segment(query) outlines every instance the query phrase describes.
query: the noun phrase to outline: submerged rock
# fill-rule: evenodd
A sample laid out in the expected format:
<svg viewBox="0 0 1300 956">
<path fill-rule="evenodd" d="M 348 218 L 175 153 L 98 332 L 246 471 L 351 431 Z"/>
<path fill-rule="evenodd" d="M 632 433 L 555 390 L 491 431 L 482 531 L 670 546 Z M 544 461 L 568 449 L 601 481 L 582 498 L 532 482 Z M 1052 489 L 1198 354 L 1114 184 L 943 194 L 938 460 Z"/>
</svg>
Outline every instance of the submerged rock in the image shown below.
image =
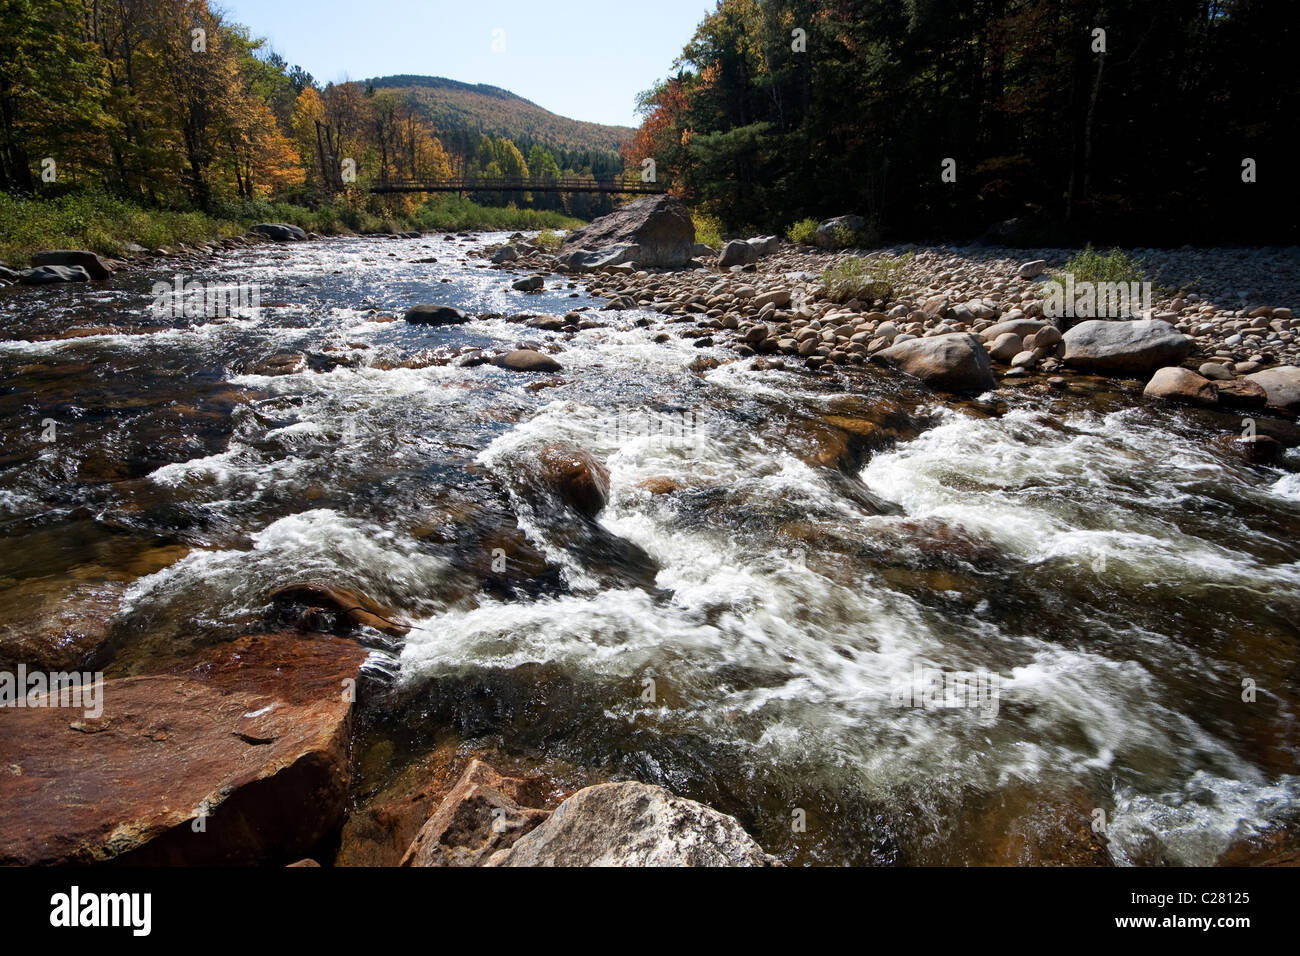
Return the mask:
<svg viewBox="0 0 1300 956">
<path fill-rule="evenodd" d="M 676 796 L 661 787 L 635 782 L 600 784 L 579 791 L 559 805 L 547 821 L 516 840 L 510 848 L 496 851 L 485 864 L 494 867 L 545 866 L 762 866 L 778 865 L 745 831 L 735 819 L 699 803 Z"/>
<path fill-rule="evenodd" d="M 357 627 L 366 626 L 392 636 L 404 636 L 410 629 L 392 610 L 380 605 L 364 595 L 320 581 L 302 581 L 276 588 L 269 596 L 269 600 L 282 616 L 286 616 L 302 630 L 350 635 Z"/>
</svg>

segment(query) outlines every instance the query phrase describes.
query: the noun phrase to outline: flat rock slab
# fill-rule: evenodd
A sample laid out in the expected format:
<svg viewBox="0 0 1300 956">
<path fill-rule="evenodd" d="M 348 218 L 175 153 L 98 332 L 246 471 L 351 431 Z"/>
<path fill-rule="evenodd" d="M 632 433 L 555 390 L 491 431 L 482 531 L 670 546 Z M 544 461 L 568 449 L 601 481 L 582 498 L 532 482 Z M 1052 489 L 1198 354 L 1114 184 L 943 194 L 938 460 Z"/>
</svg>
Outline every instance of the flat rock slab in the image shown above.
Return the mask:
<svg viewBox="0 0 1300 956">
<path fill-rule="evenodd" d="M 695 244 L 695 228 L 688 208 L 679 198 L 658 194 L 635 200 L 567 235 L 559 252 L 561 256 L 578 251 L 635 245 L 639 247 L 636 260 L 640 265 L 671 268 L 683 266 L 690 260 Z"/>
<path fill-rule="evenodd" d="M 0 721 L 0 865 L 85 864 L 114 860 L 153 865 L 248 864 L 301 858 L 343 823 L 349 778 L 348 753 L 354 682 L 368 651 L 353 642 L 335 638 L 275 634 L 251 636 L 211 648 L 175 672 L 104 681 L 99 695 L 101 715 L 65 707 L 1 708 Z"/>
<path fill-rule="evenodd" d="M 776 864 L 733 818 L 696 802 L 676 796 L 661 787 L 634 782 L 603 784 L 585 788 L 562 802 L 548 820 L 517 839 L 511 847 L 493 853 L 485 866 L 767 866 Z"/>
</svg>

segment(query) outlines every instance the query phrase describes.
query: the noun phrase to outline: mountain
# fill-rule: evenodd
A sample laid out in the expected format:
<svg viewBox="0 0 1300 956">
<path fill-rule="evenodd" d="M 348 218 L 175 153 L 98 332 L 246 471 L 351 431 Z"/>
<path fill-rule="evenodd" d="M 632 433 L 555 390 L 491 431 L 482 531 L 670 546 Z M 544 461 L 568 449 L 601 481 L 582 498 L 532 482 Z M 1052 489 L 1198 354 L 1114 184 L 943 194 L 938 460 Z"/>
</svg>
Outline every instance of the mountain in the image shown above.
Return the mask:
<svg viewBox="0 0 1300 956">
<path fill-rule="evenodd" d="M 469 84 L 440 77 L 397 75 L 362 81 L 361 86 L 371 85 L 377 89 L 391 89 L 407 93 L 413 105 L 425 115 L 439 133 L 486 133 L 510 138 L 518 144 L 537 144 L 564 150 L 606 152 L 616 151 L 623 142 L 631 139 L 635 131 L 630 127 L 606 125 L 570 119 L 553 113 L 507 90 L 484 84 Z"/>
</svg>

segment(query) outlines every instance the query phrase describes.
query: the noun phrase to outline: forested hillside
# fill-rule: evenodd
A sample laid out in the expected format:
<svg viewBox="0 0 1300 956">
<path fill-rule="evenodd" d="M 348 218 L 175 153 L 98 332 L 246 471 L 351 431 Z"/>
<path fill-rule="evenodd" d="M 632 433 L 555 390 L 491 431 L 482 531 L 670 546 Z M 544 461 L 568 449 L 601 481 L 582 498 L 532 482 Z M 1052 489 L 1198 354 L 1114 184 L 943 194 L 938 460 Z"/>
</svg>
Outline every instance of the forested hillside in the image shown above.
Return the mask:
<svg viewBox="0 0 1300 956">
<path fill-rule="evenodd" d="M 559 118 L 506 91 L 441 81 L 404 87 L 358 82 L 321 84 L 299 67 L 291 65 L 205 0 L 7 0 L 0 8 L 0 190 L 45 198 L 89 190 L 152 207 L 191 207 L 236 218 L 238 211 L 262 200 L 282 200 L 302 204 L 339 203 L 380 215 L 408 213 L 421 196 L 369 196 L 368 185 L 394 179 L 435 179 L 451 175 L 619 177 L 618 129 Z M 608 209 L 609 199 L 596 195 L 473 195 L 484 202 L 526 204 L 586 218 Z"/>
<path fill-rule="evenodd" d="M 1296 241 L 1298 211 L 1291 152 L 1276 136 L 1300 115 L 1295 5 L 1275 0 L 722 0 L 687 43 L 667 80 L 643 96 L 644 123 L 626 153 L 633 163 L 651 155 L 679 193 L 703 204 L 732 227 L 775 229 L 799 219 L 853 211 L 865 215 L 889 236 L 974 236 L 992 223 L 1018 216 L 1020 231 L 1038 242 L 1064 237 L 1180 244 L 1187 241 Z"/>
</svg>

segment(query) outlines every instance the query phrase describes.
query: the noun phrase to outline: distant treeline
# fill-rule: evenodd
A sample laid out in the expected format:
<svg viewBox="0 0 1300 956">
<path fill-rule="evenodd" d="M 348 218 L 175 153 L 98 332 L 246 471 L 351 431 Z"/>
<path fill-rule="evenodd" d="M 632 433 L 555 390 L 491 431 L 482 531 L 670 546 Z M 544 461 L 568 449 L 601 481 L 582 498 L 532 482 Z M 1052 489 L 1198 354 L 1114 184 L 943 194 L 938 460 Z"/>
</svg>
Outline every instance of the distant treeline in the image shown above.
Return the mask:
<svg viewBox="0 0 1300 956">
<path fill-rule="evenodd" d="M 684 49 L 670 78 L 642 96 L 643 125 L 624 152 L 630 166 L 653 156 L 660 179 L 671 178 L 676 192 L 704 205 L 730 229 L 779 229 L 799 219 L 851 212 L 866 215 L 886 237 L 975 237 L 992 224 L 1017 219 L 1009 234 L 1028 240 L 1172 244 L 1234 241 L 1295 243 L 1300 232 L 1300 200 L 1292 142 L 1300 113 L 1300 82 L 1294 60 L 1299 40 L 1295 0 L 721 0 Z"/>
<path fill-rule="evenodd" d="M 353 83 L 320 85 L 305 71 L 270 52 L 241 25 L 227 21 L 207 0 L 3 0 L 0 4 L 0 189 L 37 196 L 91 189 L 150 206 L 189 206 L 215 213 L 264 199 L 311 205 L 343 201 L 379 214 L 409 213 L 423 196 L 369 196 L 368 184 L 391 179 L 436 179 L 453 175 L 613 178 L 621 175 L 621 158 L 614 152 L 551 148 L 539 141 L 519 143 L 464 127 L 439 130 L 408 92 Z M 607 210 L 609 200 L 599 195 L 536 194 L 472 195 L 481 202 L 531 204 L 586 219 Z"/>
</svg>

